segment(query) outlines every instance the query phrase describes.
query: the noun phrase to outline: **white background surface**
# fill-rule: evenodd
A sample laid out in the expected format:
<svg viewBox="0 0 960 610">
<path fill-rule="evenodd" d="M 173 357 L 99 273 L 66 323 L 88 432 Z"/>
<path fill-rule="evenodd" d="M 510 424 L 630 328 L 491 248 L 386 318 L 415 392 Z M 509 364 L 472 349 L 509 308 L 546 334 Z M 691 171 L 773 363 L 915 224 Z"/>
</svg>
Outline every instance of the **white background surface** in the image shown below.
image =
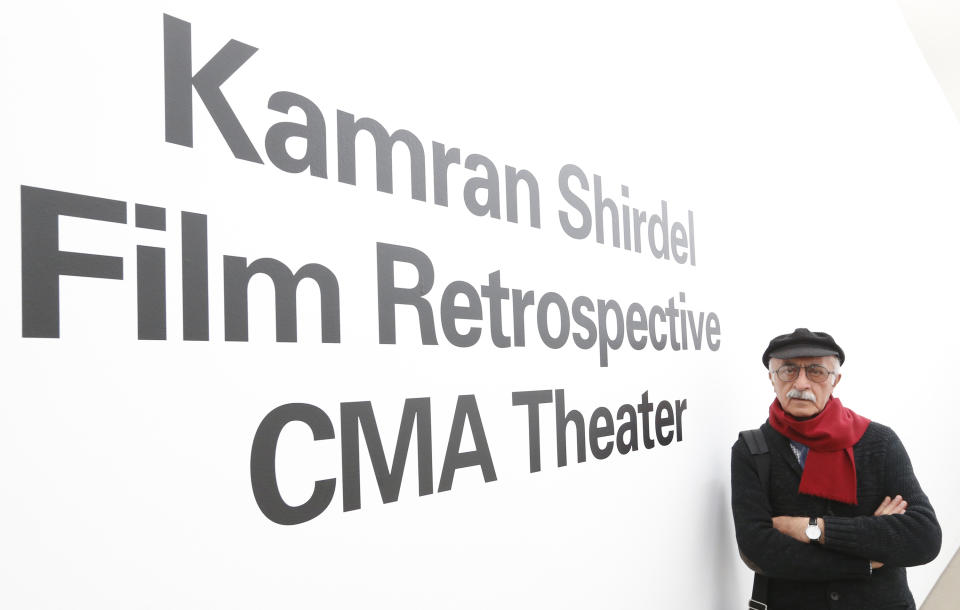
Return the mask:
<svg viewBox="0 0 960 610">
<path fill-rule="evenodd" d="M 960 129 L 894 2 L 817 2 L 787 7 L 762 2 L 642 4 L 629 11 L 602 3 L 519 7 L 513 4 L 270 4 L 269 8 L 174 2 L 17 5 L 2 39 L 2 113 L 7 144 L 0 149 L 0 274 L 9 286 L 0 305 L 6 396 L 0 415 L 0 460 L 4 465 L 0 606 L 15 608 L 108 607 L 487 607 L 734 608 L 747 599 L 750 574 L 737 557 L 729 508 L 729 449 L 739 430 L 761 424 L 772 395 L 759 357 L 769 338 L 801 325 L 834 333 L 849 357 L 837 394 L 847 406 L 898 431 L 944 527 L 944 549 L 937 562 L 908 571 L 919 603 L 960 542 L 956 395 L 953 391 L 959 298 L 955 277 Z M 457 396 L 476 396 L 499 480 L 484 484 L 478 468 L 460 470 L 450 492 L 418 497 L 412 458 L 397 503 L 382 505 L 362 447 L 363 509 L 344 514 L 340 491 L 327 511 L 306 525 L 279 527 L 260 514 L 250 490 L 249 455 L 253 434 L 266 412 L 287 401 L 317 404 L 338 424 L 340 401 L 372 400 L 389 460 L 404 398 L 429 395 L 433 408 L 435 485 Z M 528 347 L 496 350 L 485 333 L 473 348 L 418 345 L 412 316 L 399 316 L 397 346 L 377 343 L 375 245 L 379 240 L 426 251 L 436 267 L 435 312 L 442 286 L 460 278 L 478 287 L 496 269 L 507 287 L 654 305 L 684 291 L 689 309 L 718 313 L 723 339 L 719 352 L 615 351 L 602 369 L 593 350 L 544 348 L 528 320 Z M 427 146 L 434 140 L 533 172 L 540 181 L 543 228 L 471 216 L 452 179 L 450 207 L 436 205 L 412 200 L 399 154 L 394 195 L 376 192 L 371 160 L 358 152 L 358 186 L 336 183 L 335 120 L 337 108 L 412 131 Z M 71 219 L 61 221 L 61 248 L 123 256 L 127 280 L 62 279 L 60 340 L 20 337 L 20 184 L 124 200 L 168 208 L 166 233 Z M 543 412 L 543 472 L 528 473 L 526 412 L 511 405 L 511 391 L 565 388 L 568 406 L 588 414 L 600 405 L 687 398 L 683 443 L 556 469 L 550 410 Z M 696 268 L 565 237 L 557 221 L 556 172 L 567 162 L 603 177 L 606 193 L 620 201 L 619 184 L 630 185 L 630 205 L 654 213 L 664 198 L 678 217 L 696 214 Z M 197 98 L 194 149 L 164 142 L 162 16 L 164 12 L 193 23 L 194 70 L 232 37 L 260 49 L 223 89 L 266 165 L 235 160 Z M 341 283 L 342 343 L 321 344 L 316 294 L 302 293 L 298 344 L 275 343 L 270 286 L 251 282 L 250 342 L 223 342 L 221 255 L 277 258 L 294 269 L 311 261 L 329 266 Z M 268 97 L 282 89 L 314 100 L 327 119 L 330 180 L 283 173 L 266 160 L 262 135 L 283 116 L 265 108 Z M 179 210 L 209 215 L 211 341 L 180 341 Z M 168 341 L 136 340 L 135 245 L 167 248 Z M 339 442 L 314 443 L 292 426 L 282 439 L 277 472 L 290 503 L 307 498 L 314 479 L 339 476 Z"/>
</svg>

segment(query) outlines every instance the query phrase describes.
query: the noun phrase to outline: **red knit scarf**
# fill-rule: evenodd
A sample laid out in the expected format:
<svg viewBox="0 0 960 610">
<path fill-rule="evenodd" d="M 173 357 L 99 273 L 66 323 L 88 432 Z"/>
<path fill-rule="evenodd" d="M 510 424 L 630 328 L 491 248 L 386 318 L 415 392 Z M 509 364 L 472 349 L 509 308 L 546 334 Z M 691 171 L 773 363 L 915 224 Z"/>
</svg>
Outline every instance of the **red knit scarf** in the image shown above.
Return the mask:
<svg viewBox="0 0 960 610">
<path fill-rule="evenodd" d="M 870 421 L 843 406 L 840 400 L 831 396 L 824 408 L 819 414 L 809 420 L 797 420 L 785 412 L 776 398 L 770 406 L 768 421 L 773 428 L 788 438 L 806 445 L 810 449 L 805 464 L 799 488 L 799 492 L 851 504 L 857 505 L 857 485 L 853 446 L 863 435 Z"/>
</svg>

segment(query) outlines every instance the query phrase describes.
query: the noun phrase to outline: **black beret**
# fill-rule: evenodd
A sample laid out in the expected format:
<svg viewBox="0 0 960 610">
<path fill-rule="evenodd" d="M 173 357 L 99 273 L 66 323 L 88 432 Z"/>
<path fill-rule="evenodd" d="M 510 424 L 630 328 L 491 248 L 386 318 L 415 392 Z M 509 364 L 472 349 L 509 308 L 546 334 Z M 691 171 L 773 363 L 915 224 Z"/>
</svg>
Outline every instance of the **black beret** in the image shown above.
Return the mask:
<svg viewBox="0 0 960 610">
<path fill-rule="evenodd" d="M 791 333 L 778 336 L 771 340 L 762 357 L 764 367 L 768 369 L 770 359 L 774 357 L 784 359 L 798 357 L 837 356 L 842 366 L 845 358 L 844 352 L 829 334 L 822 332 L 812 332 L 805 328 L 799 328 Z"/>
</svg>

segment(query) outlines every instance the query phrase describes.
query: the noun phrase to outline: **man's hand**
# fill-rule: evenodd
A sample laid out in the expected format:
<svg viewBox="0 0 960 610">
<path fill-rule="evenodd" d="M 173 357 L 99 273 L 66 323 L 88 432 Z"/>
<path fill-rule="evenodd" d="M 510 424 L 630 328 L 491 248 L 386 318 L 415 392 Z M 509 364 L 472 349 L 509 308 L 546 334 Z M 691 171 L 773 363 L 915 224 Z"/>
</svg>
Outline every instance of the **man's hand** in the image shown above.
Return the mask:
<svg viewBox="0 0 960 610">
<path fill-rule="evenodd" d="M 880 506 L 874 511 L 874 516 L 878 516 L 904 514 L 907 507 L 907 502 L 899 495 L 897 495 L 892 499 L 888 496 L 884 499 Z"/>
<path fill-rule="evenodd" d="M 896 495 L 892 500 L 889 496 L 885 497 L 882 503 L 874 512 L 874 516 L 896 515 L 905 513 L 908 503 L 900 495 Z M 877 569 L 883 567 L 884 563 L 872 559 L 870 563 L 872 569 Z"/>
</svg>

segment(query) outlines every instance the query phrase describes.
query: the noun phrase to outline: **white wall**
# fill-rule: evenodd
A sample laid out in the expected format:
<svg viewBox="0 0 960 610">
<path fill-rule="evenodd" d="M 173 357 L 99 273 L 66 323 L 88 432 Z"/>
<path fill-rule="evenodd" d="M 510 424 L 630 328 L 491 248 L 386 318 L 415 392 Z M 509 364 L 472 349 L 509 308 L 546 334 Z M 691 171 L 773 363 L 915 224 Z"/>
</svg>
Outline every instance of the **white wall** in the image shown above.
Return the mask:
<svg viewBox="0 0 960 610">
<path fill-rule="evenodd" d="M 4 468 L 0 605 L 12 607 L 275 607 L 324 603 L 339 607 L 468 607 L 508 606 L 734 608 L 747 598 L 750 574 L 737 558 L 729 509 L 728 458 L 738 430 L 761 424 L 772 395 L 759 358 L 770 337 L 800 326 L 832 332 L 848 354 L 839 395 L 848 407 L 898 430 L 942 522 L 945 548 L 936 562 L 908 572 L 919 602 L 960 543 L 954 431 L 960 403 L 952 390 L 959 298 L 955 277 L 960 130 L 894 2 L 818 2 L 788 7 L 763 2 L 643 4 L 629 11 L 603 2 L 543 6 L 277 2 L 258 8 L 176 2 L 19 5 L 2 40 L 3 121 L 0 271 L 10 284 L 0 308 L 7 399 L 0 411 L 0 455 Z M 719 350 L 617 349 L 601 367 L 597 349 L 546 348 L 528 316 L 526 347 L 494 348 L 484 299 L 481 338 L 472 348 L 452 347 L 436 322 L 440 345 L 422 346 L 410 308 L 399 310 L 396 346 L 378 340 L 377 243 L 414 247 L 430 257 L 437 277 L 429 298 L 438 316 L 442 288 L 459 279 L 478 287 L 496 270 L 504 287 L 579 296 L 654 306 L 685 293 L 687 309 L 718 316 Z M 474 215 L 463 204 L 463 182 L 482 173 L 452 168 L 449 206 L 436 206 L 429 171 L 426 202 L 412 200 L 406 156 L 396 155 L 394 195 L 376 191 L 372 144 L 359 145 L 357 186 L 337 181 L 336 110 L 412 131 L 429 151 L 432 140 L 492 159 L 503 183 L 505 165 L 529 170 L 540 183 L 541 228 L 532 228 L 522 205 L 518 224 Z M 127 202 L 127 224 L 60 218 L 59 249 L 123 258 L 124 280 L 61 278 L 58 338 L 23 337 L 21 185 Z M 681 442 L 558 466 L 551 408 L 541 412 L 542 471 L 530 473 L 526 409 L 512 404 L 512 392 L 563 388 L 567 404 L 589 416 L 597 407 L 686 399 Z M 163 13 L 191 23 L 194 71 L 232 38 L 259 49 L 222 88 L 264 164 L 236 159 L 195 94 L 193 148 L 165 142 Z M 567 237 L 557 215 L 572 210 L 558 190 L 558 171 L 570 163 L 602 178 L 605 195 L 650 215 L 666 200 L 673 220 L 695 217 L 696 266 Z M 388 460 L 392 459 L 405 398 L 431 397 L 433 493 L 419 497 L 414 443 L 396 503 L 381 502 L 364 444 L 360 446 L 362 509 L 343 511 L 340 402 L 371 401 Z M 300 290 L 298 342 L 275 342 L 272 291 L 264 276 L 250 282 L 250 341 L 224 341 L 223 255 L 327 265 L 339 281 L 341 341 L 322 343 L 318 291 Z M 278 526 L 263 515 L 251 491 L 250 456 L 255 432 L 270 410 L 287 403 L 310 403 L 330 415 L 337 438 L 314 443 L 306 426 L 292 423 L 281 435 L 275 470 L 286 502 L 306 502 L 317 479 L 337 478 L 334 500 L 322 514 L 300 525 Z M 265 155 L 264 136 L 277 121 L 303 121 L 266 108 L 271 93 L 287 90 L 311 99 L 327 120 L 328 178 L 282 172 Z M 210 341 L 182 340 L 180 211 L 204 214 L 208 220 Z M 457 470 L 450 491 L 436 492 L 459 395 L 475 398 L 497 479 L 486 483 L 477 466 Z M 137 245 L 166 249 L 167 341 L 137 340 Z M 166 232 L 134 227 L 134 203 L 166 208 Z M 410 269 L 398 269 L 398 282 L 414 283 Z M 468 428 L 462 451 L 474 450 Z"/>
</svg>

